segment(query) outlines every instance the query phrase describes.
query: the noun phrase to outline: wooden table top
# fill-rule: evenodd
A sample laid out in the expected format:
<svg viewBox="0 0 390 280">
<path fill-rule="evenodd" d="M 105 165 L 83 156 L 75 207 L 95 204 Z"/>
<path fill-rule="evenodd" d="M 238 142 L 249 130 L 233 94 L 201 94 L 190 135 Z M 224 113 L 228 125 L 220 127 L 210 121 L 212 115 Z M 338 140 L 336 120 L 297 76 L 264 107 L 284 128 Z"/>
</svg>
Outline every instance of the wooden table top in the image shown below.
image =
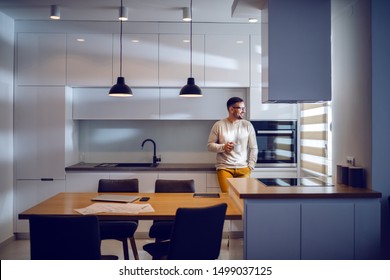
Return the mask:
<svg viewBox="0 0 390 280">
<path fill-rule="evenodd" d="M 301 186 L 281 187 L 267 186 L 254 178 L 229 178 L 228 181 L 231 186 L 232 192 L 241 199 L 259 199 L 302 198 L 381 198 L 382 194 L 379 192 L 365 188 L 354 188 L 349 186 L 336 184 L 335 186 Z"/>
<path fill-rule="evenodd" d="M 174 219 L 178 207 L 203 207 L 215 205 L 221 203 L 227 203 L 228 206 L 226 216 L 226 220 L 240 220 L 242 217 L 242 213 L 236 204 L 229 195 L 225 193 L 220 193 L 220 198 L 214 198 L 204 197 L 194 198 L 192 193 L 114 193 L 116 194 L 144 196 L 150 197 L 149 201 L 145 202 L 141 202 L 138 200 L 132 203 L 149 204 L 154 208 L 155 212 L 137 213 L 139 214 L 129 213 L 101 213 L 95 214 L 102 220 L 114 220 L 118 219 L 123 220 L 132 220 L 136 219 L 141 220 L 163 220 Z M 90 201 L 100 193 L 60 193 L 19 214 L 19 219 L 29 219 L 30 216 L 39 214 L 44 215 L 81 215 L 74 209 L 84 208 L 94 203 L 105 203 Z"/>
</svg>

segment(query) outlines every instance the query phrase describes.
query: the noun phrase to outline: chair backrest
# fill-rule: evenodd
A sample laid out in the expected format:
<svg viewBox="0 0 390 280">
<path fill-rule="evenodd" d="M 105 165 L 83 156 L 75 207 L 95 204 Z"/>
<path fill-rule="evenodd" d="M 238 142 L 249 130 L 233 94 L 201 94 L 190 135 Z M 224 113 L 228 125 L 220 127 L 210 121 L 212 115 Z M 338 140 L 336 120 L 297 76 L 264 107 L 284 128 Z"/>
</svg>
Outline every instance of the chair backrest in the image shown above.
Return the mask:
<svg viewBox="0 0 390 280">
<path fill-rule="evenodd" d="M 155 192 L 158 193 L 194 193 L 195 191 L 195 184 L 193 179 L 185 180 L 175 180 L 157 179 L 155 182 Z"/>
<path fill-rule="evenodd" d="M 170 247 L 167 259 L 190 260 L 208 260 L 217 259 L 220 253 L 224 222 L 226 213 L 227 205 L 225 202 L 214 206 L 198 208 L 180 208 L 177 210 L 170 243 Z"/>
<path fill-rule="evenodd" d="M 134 178 L 132 179 L 100 179 L 98 185 L 98 192 L 139 192 L 139 184 L 138 179 Z"/>
<path fill-rule="evenodd" d="M 96 260 L 101 259 L 100 242 L 100 236 L 98 220 L 96 216 L 51 216 L 35 215 L 30 217 L 30 251 L 32 260 Z"/>
</svg>

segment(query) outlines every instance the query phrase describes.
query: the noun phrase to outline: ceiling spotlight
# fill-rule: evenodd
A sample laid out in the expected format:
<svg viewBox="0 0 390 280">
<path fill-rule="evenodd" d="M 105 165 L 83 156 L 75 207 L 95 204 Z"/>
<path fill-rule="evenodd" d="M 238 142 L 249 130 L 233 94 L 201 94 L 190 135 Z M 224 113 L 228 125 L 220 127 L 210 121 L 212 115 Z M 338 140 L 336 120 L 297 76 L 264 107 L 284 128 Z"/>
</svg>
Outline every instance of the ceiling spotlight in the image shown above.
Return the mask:
<svg viewBox="0 0 390 280">
<path fill-rule="evenodd" d="M 182 20 L 185 21 L 191 21 L 190 9 L 188 7 L 184 7 L 186 8 L 183 8 L 183 16 Z"/>
<path fill-rule="evenodd" d="M 119 20 L 123 21 L 127 21 L 128 19 L 128 7 L 122 6 L 121 6 L 119 10 Z"/>
<path fill-rule="evenodd" d="M 51 5 L 50 10 L 50 18 L 55 20 L 59 20 L 60 18 L 60 7 L 57 5 Z"/>
<path fill-rule="evenodd" d="M 258 19 L 256 18 L 250 18 L 247 20 L 251 23 L 255 23 L 258 22 Z"/>
</svg>

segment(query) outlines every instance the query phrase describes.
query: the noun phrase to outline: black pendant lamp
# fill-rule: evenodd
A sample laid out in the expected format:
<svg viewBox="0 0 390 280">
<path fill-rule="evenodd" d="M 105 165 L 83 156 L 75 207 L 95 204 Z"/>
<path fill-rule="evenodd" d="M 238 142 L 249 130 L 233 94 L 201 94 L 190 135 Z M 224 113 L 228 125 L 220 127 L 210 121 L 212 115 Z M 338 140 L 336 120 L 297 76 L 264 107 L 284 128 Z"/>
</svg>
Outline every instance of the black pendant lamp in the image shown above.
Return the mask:
<svg viewBox="0 0 390 280">
<path fill-rule="evenodd" d="M 200 88 L 195 84 L 195 80 L 192 76 L 192 51 L 193 45 L 192 24 L 193 20 L 192 13 L 192 0 L 190 2 L 190 11 L 191 15 L 190 28 L 190 76 L 187 81 L 187 84 L 180 90 L 180 94 L 178 95 L 185 97 L 200 97 L 202 96 L 202 92 Z"/>
<path fill-rule="evenodd" d="M 117 79 L 117 83 L 111 87 L 110 91 L 109 92 L 109 96 L 122 97 L 126 97 L 133 96 L 132 89 L 131 91 L 130 87 L 125 84 L 125 79 L 122 75 L 122 44 L 123 30 L 122 23 L 123 19 L 124 18 L 120 19 L 120 75 Z M 121 6 L 120 11 L 122 14 L 123 8 L 123 0 L 121 0 Z"/>
</svg>

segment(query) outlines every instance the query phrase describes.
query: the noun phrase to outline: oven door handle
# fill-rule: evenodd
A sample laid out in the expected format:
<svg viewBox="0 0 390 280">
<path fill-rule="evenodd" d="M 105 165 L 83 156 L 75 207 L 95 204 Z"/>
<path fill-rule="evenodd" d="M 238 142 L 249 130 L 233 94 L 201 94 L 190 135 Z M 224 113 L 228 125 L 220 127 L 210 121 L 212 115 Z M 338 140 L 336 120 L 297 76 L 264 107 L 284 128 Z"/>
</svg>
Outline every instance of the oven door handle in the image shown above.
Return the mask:
<svg viewBox="0 0 390 280">
<path fill-rule="evenodd" d="M 293 130 L 257 130 L 257 135 L 266 134 L 273 134 L 288 135 L 293 134 Z"/>
</svg>

